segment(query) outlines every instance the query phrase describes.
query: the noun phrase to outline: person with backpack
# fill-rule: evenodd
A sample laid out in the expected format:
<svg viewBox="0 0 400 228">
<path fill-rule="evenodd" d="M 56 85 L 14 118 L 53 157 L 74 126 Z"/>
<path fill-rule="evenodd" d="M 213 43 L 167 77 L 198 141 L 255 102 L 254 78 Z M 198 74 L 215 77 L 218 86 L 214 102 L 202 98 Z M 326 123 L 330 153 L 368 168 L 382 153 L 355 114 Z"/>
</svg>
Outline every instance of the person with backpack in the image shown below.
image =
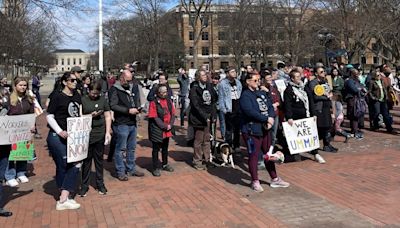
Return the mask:
<svg viewBox="0 0 400 228">
<path fill-rule="evenodd" d="M 148 119 L 149 117 L 148 134 L 149 138 L 152 143 L 152 161 L 153 167 L 152 174 L 157 177 L 161 176 L 161 169 L 165 171 L 172 172 L 175 170 L 168 163 L 168 154 L 169 138 L 173 136 L 172 130 L 175 119 L 175 109 L 171 99 L 168 98 L 168 90 L 166 84 L 162 84 L 157 87 L 157 96 L 154 100 L 150 102 L 149 106 Z M 160 149 L 162 154 L 162 166 L 160 167 L 158 156 Z"/>
<path fill-rule="evenodd" d="M 359 123 L 360 119 L 364 120 L 363 119 L 366 112 L 368 108 L 365 100 L 366 90 L 362 85 L 359 80 L 359 70 L 352 68 L 350 71 L 350 75 L 349 79 L 345 81 L 345 87 L 346 95 L 345 100 L 347 103 L 347 117 L 350 121 L 351 132 L 356 139 L 364 139 L 363 133 L 359 129 Z"/>
</svg>

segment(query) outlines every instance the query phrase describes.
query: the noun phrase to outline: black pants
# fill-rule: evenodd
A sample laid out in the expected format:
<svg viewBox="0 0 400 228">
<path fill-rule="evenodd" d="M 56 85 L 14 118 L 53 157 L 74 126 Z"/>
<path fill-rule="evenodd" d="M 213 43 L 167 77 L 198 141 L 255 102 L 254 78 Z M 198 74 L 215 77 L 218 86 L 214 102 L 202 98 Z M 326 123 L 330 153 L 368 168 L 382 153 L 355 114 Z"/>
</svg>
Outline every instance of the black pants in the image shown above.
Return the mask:
<svg viewBox="0 0 400 228">
<path fill-rule="evenodd" d="M 330 130 L 332 128 L 326 127 L 322 127 L 318 128 L 318 130 L 319 138 L 323 140 L 323 146 L 329 146 L 330 144 L 331 139 Z"/>
<path fill-rule="evenodd" d="M 374 109 L 372 118 L 374 127 L 377 128 L 379 128 L 379 114 L 381 114 L 387 130 L 390 131 L 392 131 L 393 130 L 389 111 L 386 101 L 381 102 L 379 101 L 375 101 L 372 103 L 373 111 Z"/>
<path fill-rule="evenodd" d="M 179 97 L 180 101 L 181 108 L 180 111 L 180 123 L 182 127 L 184 125 L 184 121 L 186 105 L 185 102 L 186 104 L 186 96 L 181 96 Z"/>
<path fill-rule="evenodd" d="M 161 148 L 162 160 L 162 164 L 163 166 L 168 164 L 168 154 L 169 138 L 164 138 L 162 143 L 158 142 L 152 142 L 152 157 L 153 169 L 161 168 L 160 167 L 158 155 L 158 154 Z"/>
<path fill-rule="evenodd" d="M 239 113 L 226 113 L 225 116 L 225 124 L 226 128 L 225 135 L 225 140 L 233 149 L 238 148 L 240 148 L 240 118 Z"/>
<path fill-rule="evenodd" d="M 90 173 L 92 164 L 92 160 L 94 160 L 95 167 L 96 173 L 96 184 L 98 188 L 104 185 L 103 172 L 103 158 L 104 146 L 104 142 L 105 141 L 101 140 L 99 141 L 89 145 L 88 157 L 83 161 L 82 170 L 82 187 L 88 187 L 90 183 Z"/>
</svg>

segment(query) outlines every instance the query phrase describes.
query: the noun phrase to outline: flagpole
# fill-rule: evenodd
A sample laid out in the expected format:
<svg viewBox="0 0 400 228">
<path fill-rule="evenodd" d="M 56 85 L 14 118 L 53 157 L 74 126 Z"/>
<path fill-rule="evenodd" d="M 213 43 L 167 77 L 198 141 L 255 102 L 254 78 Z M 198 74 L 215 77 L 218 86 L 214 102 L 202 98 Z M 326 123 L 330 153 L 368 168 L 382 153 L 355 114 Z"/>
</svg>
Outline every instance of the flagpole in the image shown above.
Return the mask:
<svg viewBox="0 0 400 228">
<path fill-rule="evenodd" d="M 102 72 L 103 70 L 103 31 L 102 14 L 102 0 L 99 0 L 99 71 Z"/>
</svg>

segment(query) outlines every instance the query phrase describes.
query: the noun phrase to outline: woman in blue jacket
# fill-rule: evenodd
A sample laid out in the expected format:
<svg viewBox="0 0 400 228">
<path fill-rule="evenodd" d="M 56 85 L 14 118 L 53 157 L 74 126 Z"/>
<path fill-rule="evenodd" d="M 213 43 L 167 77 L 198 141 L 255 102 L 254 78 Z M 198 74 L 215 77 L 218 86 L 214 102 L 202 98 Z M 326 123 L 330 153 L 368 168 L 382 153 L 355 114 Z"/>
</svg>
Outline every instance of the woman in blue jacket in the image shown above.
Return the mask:
<svg viewBox="0 0 400 228">
<path fill-rule="evenodd" d="M 249 156 L 248 162 L 250 175 L 252 180 L 252 189 L 258 192 L 264 191 L 259 182 L 257 165 L 258 161 L 258 155 L 261 150 L 266 155 L 271 145 L 271 129 L 274 123 L 275 114 L 271 99 L 265 91 L 259 90 L 260 76 L 258 73 L 251 73 L 246 76 L 246 84 L 248 89 L 243 92 L 240 99 L 241 123 L 241 130 L 243 138 L 246 143 Z M 276 157 L 265 155 L 265 166 L 271 178 L 270 187 L 287 187 L 290 185 L 277 176 L 274 161 Z"/>
</svg>

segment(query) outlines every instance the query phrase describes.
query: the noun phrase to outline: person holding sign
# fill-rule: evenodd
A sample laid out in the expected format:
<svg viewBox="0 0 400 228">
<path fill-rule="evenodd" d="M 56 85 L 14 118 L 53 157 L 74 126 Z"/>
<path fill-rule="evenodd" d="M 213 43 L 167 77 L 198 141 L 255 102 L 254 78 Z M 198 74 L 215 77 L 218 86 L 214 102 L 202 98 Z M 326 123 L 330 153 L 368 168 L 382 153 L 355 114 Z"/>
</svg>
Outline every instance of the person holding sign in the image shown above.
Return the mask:
<svg viewBox="0 0 400 228">
<path fill-rule="evenodd" d="M 50 128 L 47 139 L 47 143 L 49 151 L 56 165 L 56 183 L 61 192 L 59 199 L 56 204 L 56 210 L 76 209 L 80 208 L 80 204 L 74 200 L 69 198 L 71 192 L 75 192 L 77 182 L 81 163 L 67 163 L 67 140 L 68 136 L 67 129 L 67 117 L 79 117 L 82 103 L 80 94 L 76 91 L 77 84 L 77 80 L 76 76 L 68 72 L 63 74 L 60 80 L 62 84 L 63 88 L 61 91 L 55 91 L 50 101 L 47 112 L 47 121 Z"/>
<path fill-rule="evenodd" d="M 27 92 L 28 86 L 28 80 L 24 78 L 18 77 L 15 78 L 13 83 L 14 89 L 10 96 L 10 104 L 9 108 L 8 115 L 21 115 L 25 114 L 34 113 L 34 102 L 33 97 L 29 96 Z M 5 173 L 6 184 L 12 187 L 18 186 L 18 181 L 21 183 L 26 183 L 30 180 L 26 177 L 27 165 L 27 161 L 10 161 L 8 165 L 7 169 Z M 32 132 L 36 128 L 32 125 Z"/>
<path fill-rule="evenodd" d="M 94 160 L 96 173 L 96 184 L 99 194 L 103 195 L 107 193 L 107 190 L 104 184 L 103 171 L 103 159 L 104 145 L 108 145 L 111 140 L 111 117 L 110 108 L 108 102 L 103 95 L 101 96 L 102 81 L 94 81 L 88 85 L 88 95 L 82 97 L 83 114 L 91 114 L 92 118 L 92 122 L 89 143 L 88 155 L 86 159 L 84 159 L 82 167 L 82 180 L 80 192 L 80 196 L 85 197 L 89 189 L 90 175 L 92 164 L 92 160 Z"/>
<path fill-rule="evenodd" d="M 317 124 L 319 136 L 323 141 L 323 151 L 335 153 L 339 150 L 330 144 L 331 138 L 330 130 L 333 126 L 332 120 L 335 119 L 332 109 L 331 99 L 333 95 L 331 91 L 330 92 L 330 87 L 326 79 L 326 73 L 324 67 L 317 67 L 315 70 L 316 77 L 314 80 L 310 81 L 307 88 L 310 95 L 310 101 L 314 104 L 315 114 L 317 117 Z"/>
<path fill-rule="evenodd" d="M 157 95 L 156 99 L 150 102 L 149 107 L 149 115 L 148 113 L 149 123 L 148 134 L 149 138 L 152 143 L 152 158 L 153 168 L 152 172 L 153 176 L 159 177 L 161 174 L 161 169 L 169 172 L 173 172 L 175 170 L 168 163 L 168 152 L 169 138 L 173 136 L 172 130 L 175 118 L 175 109 L 173 104 L 171 100 L 168 96 L 168 89 L 166 85 L 161 84 L 156 88 L 158 88 Z M 160 150 L 162 154 L 162 166 L 160 167 L 158 155 Z"/>
<path fill-rule="evenodd" d="M 265 166 L 271 178 L 270 187 L 287 187 L 290 185 L 277 176 L 276 170 L 274 162 L 279 158 L 275 156 L 271 156 L 267 154 L 271 146 L 271 129 L 274 123 L 275 114 L 271 99 L 265 91 L 259 89 L 260 77 L 258 73 L 251 73 L 246 76 L 246 83 L 248 89 L 244 90 L 240 99 L 240 110 L 242 114 L 241 121 L 241 128 L 242 136 L 247 145 L 247 149 L 249 156 L 248 165 L 252 181 L 251 186 L 254 191 L 259 192 L 264 191 L 260 183 L 258 176 L 258 155 L 261 150 L 263 152 L 265 161 Z"/>
<path fill-rule="evenodd" d="M 294 120 L 306 118 L 313 116 L 316 119 L 313 102 L 309 99 L 309 95 L 306 91 L 301 77 L 301 73 L 296 70 L 292 70 L 289 75 L 291 80 L 289 82 L 287 87 L 284 92 L 284 109 L 285 117 L 291 127 Z M 309 152 L 314 156 L 316 161 L 322 164 L 326 162 L 322 156 L 318 152 L 318 150 L 313 150 Z"/>
</svg>

